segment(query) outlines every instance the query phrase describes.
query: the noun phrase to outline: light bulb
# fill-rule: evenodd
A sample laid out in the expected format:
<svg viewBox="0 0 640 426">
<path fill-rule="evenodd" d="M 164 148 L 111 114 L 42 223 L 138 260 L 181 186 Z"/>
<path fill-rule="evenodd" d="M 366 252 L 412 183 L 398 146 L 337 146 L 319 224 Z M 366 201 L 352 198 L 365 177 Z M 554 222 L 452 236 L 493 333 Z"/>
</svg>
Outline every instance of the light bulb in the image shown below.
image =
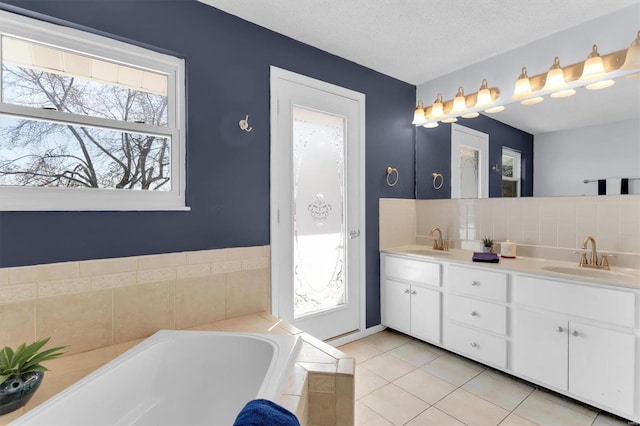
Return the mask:
<svg viewBox="0 0 640 426">
<path fill-rule="evenodd" d="M 576 94 L 576 91 L 573 89 L 566 89 L 564 90 L 559 91 L 549 94 L 553 98 L 564 98 L 572 96 Z"/>
<path fill-rule="evenodd" d="M 485 110 L 486 113 L 495 113 L 503 111 L 506 108 L 502 105 L 499 105 Z"/>
<path fill-rule="evenodd" d="M 518 99 L 529 96 L 532 93 L 530 80 L 528 76 L 526 67 L 522 67 L 522 72 L 518 78 L 515 87 L 513 97 L 514 99 Z"/>
<path fill-rule="evenodd" d="M 625 61 L 620 69 L 625 70 L 632 70 L 640 68 L 640 31 L 638 31 L 637 37 L 631 44 L 627 51 Z"/>
<path fill-rule="evenodd" d="M 556 56 L 554 59 L 554 63 L 551 67 L 547 74 L 545 84 L 543 90 L 548 91 L 556 91 L 562 88 L 565 84 L 564 74 L 562 69 L 559 63 L 559 58 Z"/>
<path fill-rule="evenodd" d="M 440 120 L 444 123 L 454 123 L 458 121 L 459 120 L 455 117 L 451 117 L 446 119 Z"/>
<path fill-rule="evenodd" d="M 442 95 L 438 93 L 437 97 L 432 106 L 431 115 L 431 117 L 436 118 L 444 116 L 444 110 L 443 106 Z"/>
<path fill-rule="evenodd" d="M 421 125 L 425 123 L 426 119 L 424 107 L 422 102 L 421 99 L 418 103 L 414 112 L 414 118 L 412 122 L 412 124 L 417 125 Z"/>
<path fill-rule="evenodd" d="M 478 107 L 489 105 L 493 102 L 490 91 L 488 87 L 487 79 L 483 79 L 482 84 L 477 94 L 477 98 L 475 106 Z"/>
<path fill-rule="evenodd" d="M 464 95 L 463 88 L 460 86 L 456 95 L 453 102 L 452 112 L 455 113 L 460 113 L 466 110 L 466 99 Z"/>
<path fill-rule="evenodd" d="M 535 97 L 523 100 L 520 103 L 523 105 L 534 105 L 543 102 L 544 98 L 539 96 L 537 97 Z"/>
<path fill-rule="evenodd" d="M 477 112 L 470 112 L 472 113 L 463 114 L 461 117 L 470 119 L 471 118 L 475 118 L 479 116 L 479 113 Z"/>
<path fill-rule="evenodd" d="M 597 80 L 604 78 L 606 75 L 602 59 L 599 54 L 597 50 L 597 45 L 593 44 L 592 51 L 585 62 L 584 62 L 582 75 L 578 80 L 583 82 Z"/>
<path fill-rule="evenodd" d="M 615 83 L 615 81 L 611 79 L 607 79 L 609 80 L 605 80 L 597 81 L 597 82 L 586 85 L 586 89 L 591 90 L 597 90 L 607 88 L 613 86 Z"/>
<path fill-rule="evenodd" d="M 439 124 L 436 120 L 435 122 L 430 122 L 423 125 L 423 127 L 428 128 L 434 128 L 439 126 Z"/>
</svg>

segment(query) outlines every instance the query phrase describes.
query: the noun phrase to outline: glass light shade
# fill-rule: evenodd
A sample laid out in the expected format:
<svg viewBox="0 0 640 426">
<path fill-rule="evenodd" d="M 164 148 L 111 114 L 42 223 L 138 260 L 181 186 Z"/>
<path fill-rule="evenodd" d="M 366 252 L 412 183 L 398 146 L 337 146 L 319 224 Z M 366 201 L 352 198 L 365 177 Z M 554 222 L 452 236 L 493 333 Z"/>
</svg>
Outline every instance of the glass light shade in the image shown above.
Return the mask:
<svg viewBox="0 0 640 426">
<path fill-rule="evenodd" d="M 537 97 L 535 97 L 523 100 L 520 103 L 523 105 L 534 105 L 543 102 L 544 98 L 539 96 Z"/>
<path fill-rule="evenodd" d="M 554 59 L 554 63 L 548 72 L 546 77 L 546 81 L 543 90 L 548 91 L 556 91 L 562 88 L 565 84 L 564 74 L 562 69 L 559 63 L 559 58 L 556 56 Z"/>
<path fill-rule="evenodd" d="M 423 125 L 423 127 L 428 128 L 434 128 L 439 126 L 439 124 L 436 120 L 435 122 L 430 122 Z"/>
<path fill-rule="evenodd" d="M 586 85 L 586 89 L 591 90 L 597 90 L 607 88 L 613 86 L 615 83 L 615 81 L 611 79 L 607 80 L 603 80 L 599 81 Z"/>
<path fill-rule="evenodd" d="M 431 115 L 431 117 L 436 118 L 440 117 L 444 115 L 444 109 L 442 99 L 442 95 L 438 93 L 437 97 L 432 106 Z"/>
<path fill-rule="evenodd" d="M 421 125 L 425 123 L 426 121 L 425 111 L 423 105 L 422 101 L 419 101 L 414 112 L 414 118 L 412 122 L 412 124 L 417 125 Z"/>
<path fill-rule="evenodd" d="M 453 103 L 452 112 L 455 113 L 460 113 L 466 110 L 466 99 L 464 95 L 463 88 L 459 87 L 458 91 L 454 99 Z"/>
<path fill-rule="evenodd" d="M 518 78 L 515 86 L 514 93 L 512 97 L 515 99 L 517 99 L 529 96 L 532 92 L 531 89 L 531 85 L 529 77 L 528 78 L 526 67 L 522 67 L 522 72 Z"/>
<path fill-rule="evenodd" d="M 638 31 L 637 37 L 631 44 L 627 51 L 625 61 L 620 69 L 625 70 L 629 70 L 640 69 L 640 31 Z"/>
<path fill-rule="evenodd" d="M 488 113 L 495 113 L 503 111 L 506 108 L 502 105 L 500 105 L 498 106 L 486 109 L 485 112 Z"/>
<path fill-rule="evenodd" d="M 464 118 L 475 118 L 479 116 L 479 113 L 477 112 L 470 112 L 472 113 L 464 114 L 461 116 Z"/>
<path fill-rule="evenodd" d="M 597 45 L 594 44 L 591 53 L 588 57 L 583 66 L 583 71 L 581 76 L 578 80 L 583 82 L 588 81 L 598 80 L 604 78 L 606 75 L 602 59 L 599 54 L 597 50 Z"/>
<path fill-rule="evenodd" d="M 565 89 L 567 90 L 563 90 L 552 93 L 549 95 L 553 98 L 564 98 L 572 96 L 576 94 L 576 91 L 573 89 Z"/>
<path fill-rule="evenodd" d="M 488 87 L 487 79 L 483 79 L 482 84 L 477 94 L 477 98 L 475 106 L 478 107 L 489 105 L 493 102 L 490 91 Z"/>
<path fill-rule="evenodd" d="M 451 117 L 446 119 L 440 120 L 444 123 L 454 123 L 458 121 L 459 120 L 455 117 Z"/>
</svg>

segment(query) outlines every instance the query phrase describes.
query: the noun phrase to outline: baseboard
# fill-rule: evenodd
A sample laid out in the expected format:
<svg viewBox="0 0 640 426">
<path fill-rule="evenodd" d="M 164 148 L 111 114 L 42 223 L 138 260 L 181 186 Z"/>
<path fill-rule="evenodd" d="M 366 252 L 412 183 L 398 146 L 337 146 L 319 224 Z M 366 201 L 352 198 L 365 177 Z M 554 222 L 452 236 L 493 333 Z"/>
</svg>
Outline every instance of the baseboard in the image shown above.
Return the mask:
<svg viewBox="0 0 640 426">
<path fill-rule="evenodd" d="M 326 343 L 334 347 L 336 347 L 355 341 L 384 330 L 386 327 L 381 324 L 365 329 L 366 330 L 361 330 L 326 341 Z"/>
</svg>

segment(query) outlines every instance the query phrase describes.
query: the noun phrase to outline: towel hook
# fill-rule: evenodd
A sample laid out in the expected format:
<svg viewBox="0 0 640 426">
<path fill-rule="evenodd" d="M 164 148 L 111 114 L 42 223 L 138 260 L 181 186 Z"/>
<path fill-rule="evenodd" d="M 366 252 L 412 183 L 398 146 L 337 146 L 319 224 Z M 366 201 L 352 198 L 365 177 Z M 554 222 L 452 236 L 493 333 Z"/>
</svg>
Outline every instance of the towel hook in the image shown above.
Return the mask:
<svg viewBox="0 0 640 426">
<path fill-rule="evenodd" d="M 249 127 L 249 122 L 248 124 L 249 116 L 250 115 L 246 115 L 245 119 L 239 121 L 239 125 L 240 129 L 244 131 L 249 132 L 252 130 L 252 127 Z"/>
<path fill-rule="evenodd" d="M 388 168 L 387 166 L 387 173 L 386 180 L 387 184 L 391 187 L 395 186 L 398 182 L 399 178 L 399 173 L 397 169 L 389 166 Z M 394 172 L 395 174 L 395 180 L 391 181 L 390 177 Z"/>
<path fill-rule="evenodd" d="M 443 175 L 439 173 L 432 173 L 433 180 L 432 184 L 434 188 L 434 189 L 438 190 L 442 188 L 444 180 Z M 440 178 L 440 181 L 438 185 L 437 180 L 437 179 Z"/>
</svg>

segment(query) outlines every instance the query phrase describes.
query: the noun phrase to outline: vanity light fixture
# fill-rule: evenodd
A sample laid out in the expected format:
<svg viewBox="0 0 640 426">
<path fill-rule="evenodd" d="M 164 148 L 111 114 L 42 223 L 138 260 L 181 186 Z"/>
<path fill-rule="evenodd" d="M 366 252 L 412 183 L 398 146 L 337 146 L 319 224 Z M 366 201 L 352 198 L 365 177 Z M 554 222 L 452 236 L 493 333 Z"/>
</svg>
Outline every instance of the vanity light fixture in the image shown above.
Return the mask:
<svg viewBox="0 0 640 426">
<path fill-rule="evenodd" d="M 482 84 L 478 92 L 475 106 L 480 107 L 490 105 L 493 101 L 488 85 L 487 80 L 483 78 Z"/>
<path fill-rule="evenodd" d="M 431 113 L 431 117 L 436 118 L 438 118 L 444 116 L 444 109 L 442 97 L 442 94 L 438 94 L 437 97 L 432 106 Z"/>
<path fill-rule="evenodd" d="M 460 85 L 457 92 L 453 102 L 452 112 L 455 113 L 461 113 L 465 111 L 466 109 L 466 99 L 464 95 L 463 87 L 461 86 Z"/>
<path fill-rule="evenodd" d="M 422 100 L 420 100 L 417 105 L 414 112 L 414 118 L 412 122 L 412 124 L 416 125 L 420 125 L 424 124 L 427 120 L 426 121 L 425 111 Z"/>
<path fill-rule="evenodd" d="M 607 74 L 604 68 L 604 65 L 602 59 L 597 50 L 597 45 L 594 44 L 591 53 L 584 63 L 582 75 L 578 80 L 582 82 L 591 82 L 585 87 L 589 90 L 596 90 L 606 88 L 612 86 L 616 82 L 612 79 L 604 79 Z"/>
<path fill-rule="evenodd" d="M 554 98 L 565 98 L 573 95 L 577 92 L 572 88 L 566 89 L 566 83 L 563 70 L 560 65 L 558 56 L 555 56 L 553 64 L 548 71 L 545 85 L 542 90 L 549 91 L 554 91 L 549 95 Z"/>
<path fill-rule="evenodd" d="M 526 105 L 534 105 L 543 102 L 544 98 L 540 96 L 535 97 L 522 100 L 521 103 L 521 104 Z"/>
<path fill-rule="evenodd" d="M 441 120 L 443 123 L 454 123 L 458 121 L 459 120 L 455 117 L 449 117 L 451 118 L 448 118 Z"/>
<path fill-rule="evenodd" d="M 531 95 L 532 93 L 531 84 L 530 80 L 528 76 L 526 67 L 522 67 L 522 71 L 517 80 L 512 98 L 517 99 L 523 98 Z"/>
<path fill-rule="evenodd" d="M 475 118 L 479 116 L 479 113 L 477 112 L 471 112 L 469 113 L 460 115 L 464 118 L 471 119 L 471 118 Z"/>
<path fill-rule="evenodd" d="M 640 68 L 640 31 L 638 31 L 637 37 L 631 44 L 626 53 L 626 57 L 624 62 L 620 69 L 625 70 L 632 70 Z"/>
<path fill-rule="evenodd" d="M 423 125 L 423 127 L 428 128 L 434 128 L 439 126 L 439 123 L 436 121 L 432 122 L 429 122 Z"/>
</svg>

